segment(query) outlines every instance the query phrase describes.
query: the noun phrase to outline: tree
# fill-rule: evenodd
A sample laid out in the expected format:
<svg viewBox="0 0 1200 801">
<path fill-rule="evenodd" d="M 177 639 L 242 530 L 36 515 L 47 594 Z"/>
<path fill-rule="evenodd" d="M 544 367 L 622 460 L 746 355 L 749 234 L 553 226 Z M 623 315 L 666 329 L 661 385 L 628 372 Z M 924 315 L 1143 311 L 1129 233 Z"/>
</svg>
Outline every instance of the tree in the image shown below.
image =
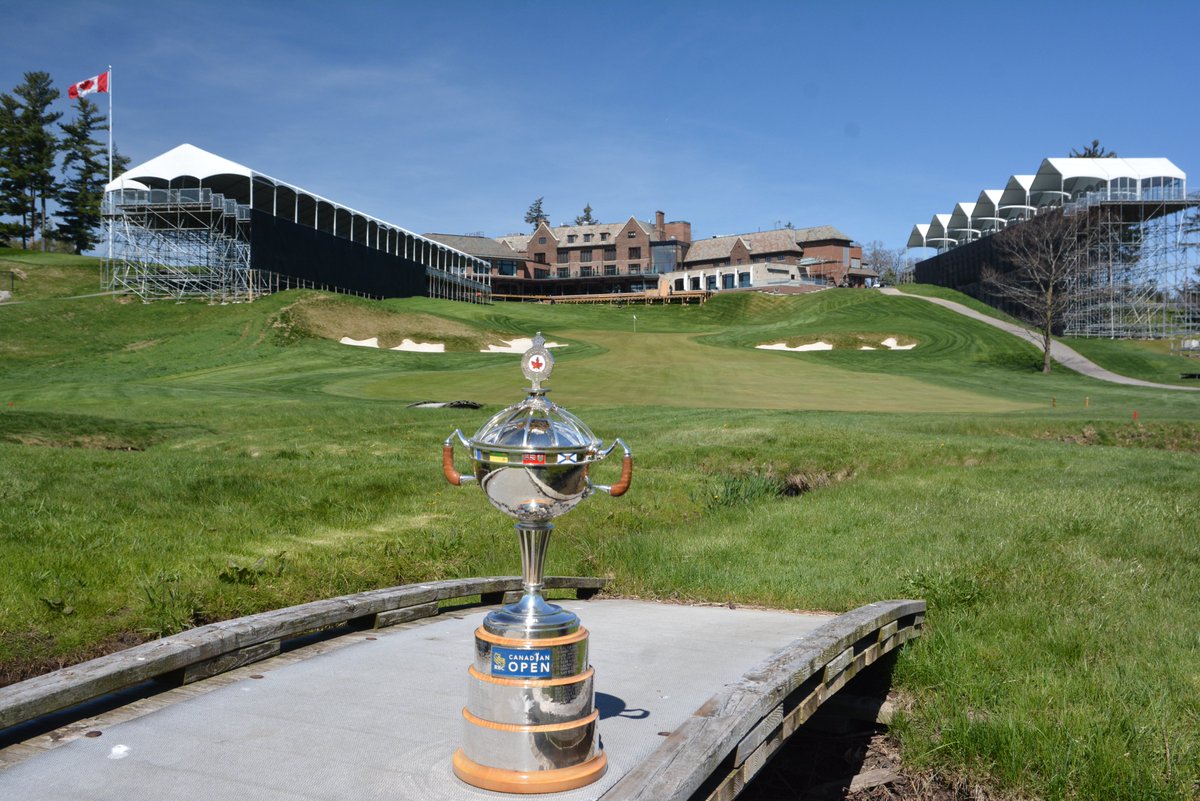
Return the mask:
<svg viewBox="0 0 1200 801">
<path fill-rule="evenodd" d="M 586 203 L 582 215 L 576 217 L 574 221 L 574 225 L 594 225 L 600 222 L 593 217 L 591 205 Z"/>
<path fill-rule="evenodd" d="M 18 159 L 19 170 L 24 179 L 24 191 L 31 207 L 40 211 L 38 215 L 42 242 L 42 250 L 46 250 L 47 203 L 57 190 L 55 167 L 59 144 L 51 126 L 61 118 L 63 112 L 51 112 L 48 107 L 61 96 L 59 90 L 55 89 L 48 73 L 42 71 L 26 72 L 24 82 L 13 90 L 18 99 L 19 109 L 17 113 Z M 23 245 L 27 247 L 27 242 L 23 236 Z"/>
<path fill-rule="evenodd" d="M 1084 147 L 1082 151 L 1078 151 L 1074 149 L 1069 153 L 1069 157 L 1076 158 L 1110 158 L 1118 156 L 1115 152 L 1107 151 L 1100 144 L 1099 139 L 1094 139 L 1091 144 Z"/>
<path fill-rule="evenodd" d="M 1072 301 L 1071 290 L 1088 268 L 1088 257 L 1099 226 L 1089 226 L 1086 214 L 1068 215 L 1060 208 L 1042 214 L 996 234 L 991 239 L 1000 262 L 1006 262 L 1009 269 L 1001 271 L 989 264 L 985 266 L 982 276 L 984 284 L 999 296 L 1015 303 L 1015 314 L 1035 326 L 1041 335 L 1043 355 L 1042 373 L 1051 373 L 1051 353 L 1052 333 L 1059 328 Z"/>
<path fill-rule="evenodd" d="M 106 145 L 94 137 L 95 132 L 103 129 L 105 120 L 100 114 L 100 108 L 85 97 L 78 101 L 78 113 L 73 122 L 59 125 L 64 135 L 62 143 L 64 181 L 59 199 L 61 203 L 59 237 L 72 244 L 77 255 L 91 249 L 99 240 L 96 232 L 101 222 L 101 206 L 108 170 Z"/>
<path fill-rule="evenodd" d="M 19 222 L 0 222 L 0 239 L 21 238 L 24 243 L 30 233 L 28 222 L 31 211 L 25 190 L 26 182 L 23 166 L 23 137 L 20 125 L 20 104 L 10 94 L 0 94 L 0 216 L 9 216 L 19 218 Z"/>
<path fill-rule="evenodd" d="M 525 222 L 531 225 L 535 231 L 541 222 L 549 223 L 549 218 L 543 210 L 543 203 L 544 197 L 538 197 L 529 207 L 524 218 Z"/>
<path fill-rule="evenodd" d="M 863 263 L 878 273 L 881 282 L 891 285 L 898 283 L 899 274 L 903 265 L 904 249 L 887 249 L 882 241 L 874 240 L 863 247 Z"/>
</svg>

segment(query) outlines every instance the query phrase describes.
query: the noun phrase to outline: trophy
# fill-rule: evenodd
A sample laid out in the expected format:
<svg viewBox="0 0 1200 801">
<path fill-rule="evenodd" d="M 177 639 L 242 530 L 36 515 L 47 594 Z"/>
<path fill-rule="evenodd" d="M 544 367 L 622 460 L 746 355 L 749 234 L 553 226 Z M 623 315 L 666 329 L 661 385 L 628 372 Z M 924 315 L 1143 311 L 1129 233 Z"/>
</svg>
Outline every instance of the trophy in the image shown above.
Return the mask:
<svg viewBox="0 0 1200 801">
<path fill-rule="evenodd" d="M 586 785 L 602 777 L 608 763 L 597 735 L 598 710 L 594 708 L 593 670 L 588 663 L 588 633 L 575 614 L 542 598 L 545 556 L 555 517 L 565 514 L 596 489 L 617 497 L 628 491 L 632 476 L 632 453 L 620 438 L 606 449 L 581 420 L 550 401 L 541 385 L 550 376 L 554 361 L 539 331 L 521 361 L 523 373 L 533 383 L 524 400 L 497 413 L 468 441 L 458 429 L 443 443 L 443 471 L 449 483 L 457 485 L 476 480 L 493 506 L 515 519 L 521 555 L 523 597 L 488 614 L 476 632 L 474 662 L 470 667 L 463 745 L 453 754 L 454 773 L 467 783 L 484 789 L 517 793 L 559 792 Z M 619 481 L 611 486 L 593 484 L 588 477 L 591 465 L 606 458 L 619 444 L 625 452 Z M 473 475 L 458 474 L 453 463 L 455 436 L 471 455 Z"/>
</svg>

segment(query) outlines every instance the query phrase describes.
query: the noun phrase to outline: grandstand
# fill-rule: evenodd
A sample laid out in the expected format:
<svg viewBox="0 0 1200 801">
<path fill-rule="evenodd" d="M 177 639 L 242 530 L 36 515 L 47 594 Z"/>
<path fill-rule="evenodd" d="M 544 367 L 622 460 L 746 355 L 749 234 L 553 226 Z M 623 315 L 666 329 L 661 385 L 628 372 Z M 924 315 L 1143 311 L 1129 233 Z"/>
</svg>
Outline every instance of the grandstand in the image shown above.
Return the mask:
<svg viewBox="0 0 1200 801">
<path fill-rule="evenodd" d="M 950 214 L 934 214 L 928 223 L 914 225 L 907 242 L 910 251 L 934 254 L 915 264 L 911 274 L 916 281 L 950 287 L 1001 308 L 1008 305 L 982 282 L 984 266 L 1003 271 L 1012 269 L 990 239 L 1041 213 L 1061 209 L 1069 215 L 1084 215 L 1104 246 L 1090 250 L 1087 267 L 1069 289 L 1072 302 L 1063 319 L 1060 334 L 1128 338 L 1170 338 L 1193 334 L 1200 326 L 1200 193 L 1187 194 L 1186 174 L 1166 158 L 1046 158 L 1035 174 L 1011 175 L 1003 189 L 984 189 L 974 202 L 958 202 Z"/>
<path fill-rule="evenodd" d="M 308 287 L 378 298 L 424 295 L 473 302 L 491 302 L 490 266 L 481 259 L 337 203 L 186 143 L 127 171 L 107 186 L 103 208 L 108 238 L 104 280 L 110 289 L 133 292 L 144 299 L 200 297 L 223 301 L 252 300 L 255 296 L 287 288 Z"/>
</svg>

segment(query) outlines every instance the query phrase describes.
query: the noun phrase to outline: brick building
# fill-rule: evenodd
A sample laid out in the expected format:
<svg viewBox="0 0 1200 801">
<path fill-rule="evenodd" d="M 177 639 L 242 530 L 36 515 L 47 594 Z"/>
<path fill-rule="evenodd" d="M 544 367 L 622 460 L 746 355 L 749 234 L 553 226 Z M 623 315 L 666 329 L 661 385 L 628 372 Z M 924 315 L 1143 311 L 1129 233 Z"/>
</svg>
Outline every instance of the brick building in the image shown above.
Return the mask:
<svg viewBox="0 0 1200 801">
<path fill-rule="evenodd" d="M 682 261 L 691 237 L 691 225 L 685 221 L 666 222 L 664 212 L 657 212 L 653 223 L 630 217 L 625 222 L 554 226 L 542 222 L 532 234 L 500 237 L 497 241 L 520 255 L 525 261 L 525 272 L 512 276 L 493 275 L 493 292 L 499 296 L 604 294 L 658 292 L 660 274 L 675 269 Z"/>
<path fill-rule="evenodd" d="M 623 222 L 553 226 L 543 222 L 530 234 L 514 234 L 496 238 L 494 246 L 467 241 L 480 238 L 429 235 L 468 253 L 509 267 L 491 270 L 493 295 L 498 299 L 513 297 L 623 294 L 632 293 L 665 296 L 681 292 L 769 288 L 776 291 L 800 291 L 826 286 L 861 285 L 876 273 L 861 266 L 862 247 L 835 227 L 789 228 L 693 240 L 689 221 L 668 221 L 660 210 L 652 223 L 631 217 Z"/>
</svg>

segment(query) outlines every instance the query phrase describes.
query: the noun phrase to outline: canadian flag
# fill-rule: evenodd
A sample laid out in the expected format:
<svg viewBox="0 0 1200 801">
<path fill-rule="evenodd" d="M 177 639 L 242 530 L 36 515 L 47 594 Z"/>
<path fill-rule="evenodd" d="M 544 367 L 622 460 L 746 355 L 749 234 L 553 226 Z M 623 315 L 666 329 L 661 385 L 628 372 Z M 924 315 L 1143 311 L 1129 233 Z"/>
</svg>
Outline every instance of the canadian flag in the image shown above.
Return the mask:
<svg viewBox="0 0 1200 801">
<path fill-rule="evenodd" d="M 105 72 L 72 85 L 68 88 L 68 96 L 72 99 L 77 99 L 80 97 L 97 92 L 108 93 L 109 73 Z"/>
</svg>

